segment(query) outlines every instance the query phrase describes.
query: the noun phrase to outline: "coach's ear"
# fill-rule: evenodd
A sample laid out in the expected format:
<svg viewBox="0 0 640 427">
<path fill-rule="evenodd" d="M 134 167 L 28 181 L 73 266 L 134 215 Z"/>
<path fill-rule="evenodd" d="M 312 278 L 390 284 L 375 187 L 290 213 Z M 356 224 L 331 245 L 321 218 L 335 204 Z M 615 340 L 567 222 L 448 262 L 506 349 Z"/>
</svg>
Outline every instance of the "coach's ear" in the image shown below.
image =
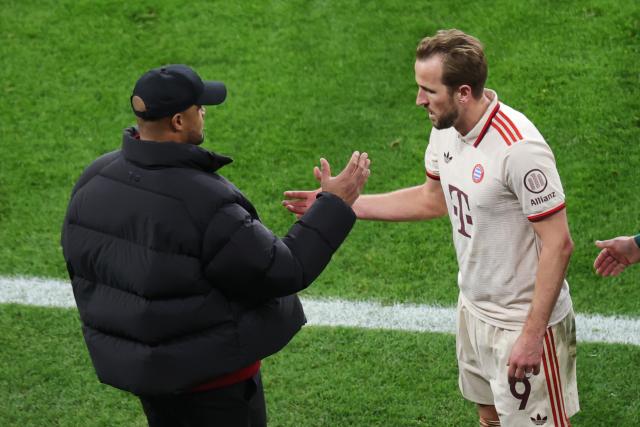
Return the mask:
<svg viewBox="0 0 640 427">
<path fill-rule="evenodd" d="M 455 96 L 455 97 L 459 103 L 464 104 L 468 102 L 469 102 L 472 97 L 473 96 L 471 87 L 468 85 L 461 85 L 461 87 L 460 85 L 456 91 Z"/>
<path fill-rule="evenodd" d="M 183 130 L 183 118 L 182 113 L 175 113 L 171 118 L 170 122 L 172 131 L 175 132 L 179 132 Z"/>
</svg>

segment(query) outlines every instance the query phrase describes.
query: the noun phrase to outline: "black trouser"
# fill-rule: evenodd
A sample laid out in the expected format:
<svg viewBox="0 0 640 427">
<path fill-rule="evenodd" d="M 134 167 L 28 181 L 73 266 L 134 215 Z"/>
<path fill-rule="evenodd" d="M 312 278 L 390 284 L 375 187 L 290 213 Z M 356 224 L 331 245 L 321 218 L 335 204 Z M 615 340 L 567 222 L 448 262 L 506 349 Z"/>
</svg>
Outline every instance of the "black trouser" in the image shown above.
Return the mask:
<svg viewBox="0 0 640 427">
<path fill-rule="evenodd" d="M 266 427 L 266 409 L 260 373 L 258 372 L 254 377 L 233 385 L 207 391 L 176 395 L 154 396 L 139 396 L 150 427 L 198 427 L 202 426 L 229 427 Z"/>
</svg>

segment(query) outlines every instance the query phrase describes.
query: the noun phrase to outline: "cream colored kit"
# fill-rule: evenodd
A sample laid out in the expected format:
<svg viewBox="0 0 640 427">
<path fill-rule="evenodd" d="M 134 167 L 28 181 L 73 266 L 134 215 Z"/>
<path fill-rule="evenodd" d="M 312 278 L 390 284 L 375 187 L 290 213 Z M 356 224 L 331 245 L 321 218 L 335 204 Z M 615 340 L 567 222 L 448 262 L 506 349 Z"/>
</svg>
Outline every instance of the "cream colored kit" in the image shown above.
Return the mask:
<svg viewBox="0 0 640 427">
<path fill-rule="evenodd" d="M 453 128 L 432 130 L 425 157 L 426 174 L 431 178 L 439 180 L 445 195 L 459 267 L 459 287 L 475 315 L 494 325 L 518 330 L 524 323 L 532 300 L 539 255 L 540 244 L 531 224 L 564 208 L 564 193 L 556 167 L 554 156 L 541 134 L 524 115 L 499 102 L 495 92 L 487 90 L 491 103 L 485 114 L 473 129 L 463 137 Z M 565 280 L 549 324 L 556 324 L 570 312 L 571 306 L 568 285 Z"/>
<path fill-rule="evenodd" d="M 565 208 L 565 197 L 552 151 L 536 127 L 521 113 L 499 102 L 497 94 L 489 89 L 484 92 L 491 102 L 483 117 L 467 135 L 462 136 L 453 128 L 432 130 L 425 156 L 426 173 L 430 179 L 439 180 L 446 200 L 459 267 L 458 282 L 460 289 L 457 342 L 457 349 L 460 372 L 459 383 L 464 397 L 476 403 L 495 405 L 504 426 L 569 426 L 568 418 L 579 410 L 575 371 L 575 324 L 568 284 L 564 281 L 544 339 L 544 350 L 540 374 L 511 384 L 507 377 L 507 362 L 512 348 L 526 320 L 533 295 L 541 245 L 532 224 Z"/>
</svg>

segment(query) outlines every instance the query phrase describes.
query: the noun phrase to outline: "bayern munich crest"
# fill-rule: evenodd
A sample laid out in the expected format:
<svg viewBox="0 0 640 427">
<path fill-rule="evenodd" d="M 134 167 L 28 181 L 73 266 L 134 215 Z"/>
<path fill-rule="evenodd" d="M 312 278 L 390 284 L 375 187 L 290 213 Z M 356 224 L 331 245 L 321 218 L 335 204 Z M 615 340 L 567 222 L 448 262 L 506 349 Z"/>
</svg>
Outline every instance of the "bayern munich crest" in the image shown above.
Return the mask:
<svg viewBox="0 0 640 427">
<path fill-rule="evenodd" d="M 473 169 L 472 175 L 472 179 L 474 183 L 478 183 L 481 182 L 484 176 L 484 170 L 482 165 L 480 164 L 476 164 Z"/>
</svg>

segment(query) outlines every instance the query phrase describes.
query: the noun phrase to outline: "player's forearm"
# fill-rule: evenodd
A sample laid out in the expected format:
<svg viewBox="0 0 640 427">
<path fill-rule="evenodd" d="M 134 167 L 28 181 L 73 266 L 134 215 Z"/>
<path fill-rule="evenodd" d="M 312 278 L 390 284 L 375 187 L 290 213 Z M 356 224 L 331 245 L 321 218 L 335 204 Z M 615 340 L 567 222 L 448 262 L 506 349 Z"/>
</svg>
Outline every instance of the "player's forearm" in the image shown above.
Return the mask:
<svg viewBox="0 0 640 427">
<path fill-rule="evenodd" d="M 556 304 L 561 289 L 563 284 L 569 262 L 573 249 L 573 244 L 569 236 L 554 242 L 543 244 L 538 265 L 534 294 L 529 313 L 523 329 L 523 333 L 530 334 L 539 338 L 543 337 L 546 331 L 550 317 Z"/>
<path fill-rule="evenodd" d="M 426 195 L 422 185 L 408 188 L 395 191 L 389 193 L 369 195 L 361 195 L 357 200 L 352 207 L 359 219 L 394 221 L 415 221 L 436 218 L 447 214 L 445 201 L 436 195 Z"/>
</svg>

